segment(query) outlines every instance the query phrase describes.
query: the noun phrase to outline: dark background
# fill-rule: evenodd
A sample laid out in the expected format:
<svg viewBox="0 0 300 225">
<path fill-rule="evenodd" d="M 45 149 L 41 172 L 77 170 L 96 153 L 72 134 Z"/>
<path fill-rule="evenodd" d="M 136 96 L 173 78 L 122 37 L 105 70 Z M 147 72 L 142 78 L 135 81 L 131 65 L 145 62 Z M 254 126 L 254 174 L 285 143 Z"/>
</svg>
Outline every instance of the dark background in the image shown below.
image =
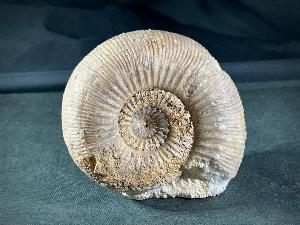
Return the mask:
<svg viewBox="0 0 300 225">
<path fill-rule="evenodd" d="M 20 1 L 6 0 L 0 6 L 0 92 L 47 90 L 62 90 L 72 70 L 87 53 L 100 43 L 113 36 L 124 32 L 141 29 L 156 29 L 172 31 L 191 37 L 206 47 L 217 60 L 222 63 L 225 70 L 230 73 L 235 81 L 244 81 L 298 79 L 300 68 L 300 0 L 284 1 L 272 0 L 208 1 L 178 1 L 174 0 L 162 1 L 128 1 L 124 0 L 116 1 L 76 0 Z M 287 72 L 283 76 L 282 71 Z"/>
<path fill-rule="evenodd" d="M 231 1 L 139 1 L 106 1 L 51 0 L 47 1 L 6 1 L 8 4 L 1 4 L 0 25 L 1 48 L 0 57 L 0 72 L 38 71 L 55 70 L 72 70 L 79 61 L 98 44 L 115 35 L 129 31 L 143 29 L 156 29 L 172 31 L 191 37 L 206 47 L 217 60 L 221 62 L 300 58 L 300 1 L 276 1 L 272 0 L 256 1 L 251 0 Z"/>
<path fill-rule="evenodd" d="M 182 1 L 97 1 L 93 0 L 13 1 L 0 1 L 0 224 L 128 224 L 132 225 L 181 224 L 273 224 L 296 225 L 300 224 L 300 34 L 300 0 L 294 0 Z M 244 159 L 236 178 L 231 181 L 226 191 L 217 197 L 202 199 L 151 199 L 143 201 L 132 201 L 118 194 L 100 187 L 83 174 L 73 163 L 62 138 L 60 114 L 63 89 L 73 69 L 86 54 L 103 41 L 117 34 L 138 29 L 158 29 L 176 32 L 191 37 L 206 47 L 215 58 L 220 62 L 223 69 L 228 72 L 236 83 L 244 105 L 248 133 Z"/>
</svg>

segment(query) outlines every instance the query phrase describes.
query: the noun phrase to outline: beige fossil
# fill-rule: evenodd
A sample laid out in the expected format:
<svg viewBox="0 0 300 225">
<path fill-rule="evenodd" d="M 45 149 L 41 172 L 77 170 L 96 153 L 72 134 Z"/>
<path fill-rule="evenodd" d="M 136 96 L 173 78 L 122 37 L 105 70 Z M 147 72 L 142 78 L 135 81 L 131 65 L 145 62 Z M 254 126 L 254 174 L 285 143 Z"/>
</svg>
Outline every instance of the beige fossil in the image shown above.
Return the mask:
<svg viewBox="0 0 300 225">
<path fill-rule="evenodd" d="M 80 62 L 71 75 L 64 93 L 62 107 L 62 124 L 64 139 L 74 161 L 84 172 L 101 185 L 120 192 L 133 199 L 176 197 L 202 198 L 216 195 L 224 191 L 229 181 L 236 176 L 243 156 L 246 137 L 246 132 L 243 108 L 238 92 L 231 78 L 222 70 L 217 62 L 204 47 L 191 39 L 181 35 L 162 31 L 147 30 L 125 33 L 112 38 L 99 45 Z"/>
</svg>

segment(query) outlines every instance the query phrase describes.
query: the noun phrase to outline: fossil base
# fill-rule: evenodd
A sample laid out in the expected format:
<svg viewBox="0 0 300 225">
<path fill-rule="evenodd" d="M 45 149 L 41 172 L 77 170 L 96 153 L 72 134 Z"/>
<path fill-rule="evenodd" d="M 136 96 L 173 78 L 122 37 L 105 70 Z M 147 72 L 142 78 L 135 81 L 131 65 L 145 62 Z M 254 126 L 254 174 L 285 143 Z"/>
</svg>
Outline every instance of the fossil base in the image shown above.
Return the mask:
<svg viewBox="0 0 300 225">
<path fill-rule="evenodd" d="M 172 182 L 164 184 L 159 187 L 152 189 L 139 192 L 123 192 L 122 194 L 132 199 L 141 200 L 149 198 L 166 198 L 170 197 L 199 198 L 205 198 L 211 196 L 215 196 L 225 191 L 230 179 L 224 177 L 222 171 L 214 171 L 213 175 L 209 172 L 210 168 L 206 168 L 206 173 L 206 178 L 202 177 L 203 173 L 199 171 L 199 168 L 195 168 L 195 172 L 190 172 L 194 169 L 187 169 L 182 172 L 182 174 L 189 173 L 186 175 L 180 176 Z"/>
</svg>

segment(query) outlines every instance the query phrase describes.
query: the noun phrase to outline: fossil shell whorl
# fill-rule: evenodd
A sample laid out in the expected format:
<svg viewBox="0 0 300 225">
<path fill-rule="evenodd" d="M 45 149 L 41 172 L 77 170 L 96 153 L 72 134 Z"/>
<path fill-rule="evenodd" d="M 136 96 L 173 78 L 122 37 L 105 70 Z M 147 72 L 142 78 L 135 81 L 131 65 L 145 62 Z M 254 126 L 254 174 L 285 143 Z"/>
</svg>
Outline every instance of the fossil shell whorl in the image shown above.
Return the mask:
<svg viewBox="0 0 300 225">
<path fill-rule="evenodd" d="M 77 165 L 97 182 L 132 198 L 141 199 L 152 197 L 204 197 L 216 195 L 224 191 L 228 183 L 237 173 L 243 156 L 246 137 L 246 132 L 243 108 L 237 89 L 232 81 L 206 49 L 196 42 L 182 35 L 161 31 L 148 30 L 125 33 L 112 38 L 98 46 L 81 61 L 72 73 L 64 93 L 62 108 L 62 123 L 64 139 L 71 155 Z"/>
</svg>

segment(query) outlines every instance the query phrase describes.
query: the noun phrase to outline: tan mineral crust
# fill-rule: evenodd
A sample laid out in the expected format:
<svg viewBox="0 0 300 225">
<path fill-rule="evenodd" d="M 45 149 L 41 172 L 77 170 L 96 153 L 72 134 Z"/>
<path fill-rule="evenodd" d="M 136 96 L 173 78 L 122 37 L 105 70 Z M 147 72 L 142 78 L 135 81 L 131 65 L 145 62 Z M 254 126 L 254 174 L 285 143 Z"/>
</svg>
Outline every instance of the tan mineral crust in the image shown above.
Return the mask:
<svg viewBox="0 0 300 225">
<path fill-rule="evenodd" d="M 73 159 L 80 169 L 99 184 L 134 199 L 177 197 L 200 198 L 217 195 L 223 192 L 231 179 L 235 177 L 242 161 L 245 145 L 246 131 L 243 107 L 238 91 L 228 74 L 221 69 L 218 63 L 203 46 L 189 38 L 175 33 L 153 30 L 143 30 L 121 34 L 106 41 L 98 46 L 83 59 L 74 70 L 65 89 L 62 106 L 62 125 L 64 140 Z"/>
</svg>

